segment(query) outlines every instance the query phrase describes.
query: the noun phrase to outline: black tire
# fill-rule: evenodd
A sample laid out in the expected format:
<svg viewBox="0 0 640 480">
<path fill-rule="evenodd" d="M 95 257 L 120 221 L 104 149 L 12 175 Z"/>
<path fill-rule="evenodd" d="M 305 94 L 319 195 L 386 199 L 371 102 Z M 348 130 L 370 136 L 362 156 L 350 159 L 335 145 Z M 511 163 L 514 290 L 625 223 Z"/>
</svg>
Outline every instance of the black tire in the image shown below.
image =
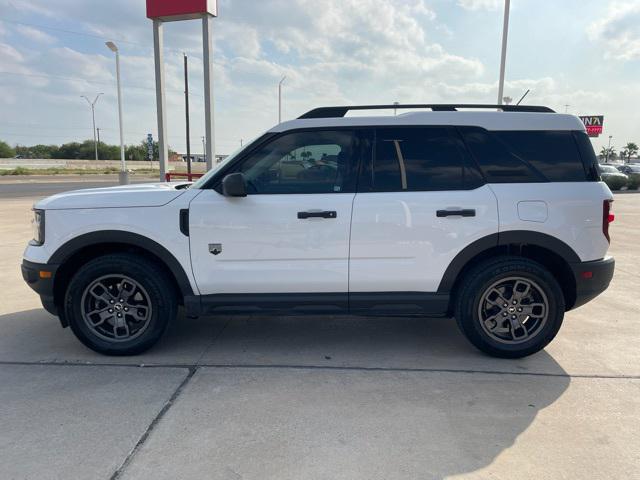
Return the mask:
<svg viewBox="0 0 640 480">
<path fill-rule="evenodd" d="M 471 343 L 480 350 L 492 356 L 504 358 L 521 358 L 542 350 L 557 334 L 562 324 L 565 310 L 564 295 L 556 279 L 545 267 L 534 261 L 525 258 L 512 256 L 502 256 L 479 263 L 467 272 L 458 289 L 456 296 L 454 313 L 459 328 Z M 494 307 L 485 294 L 494 285 L 503 285 L 518 281 L 519 277 L 535 286 L 527 291 L 535 291 L 547 302 L 546 317 L 542 321 L 542 312 L 538 329 L 530 338 L 515 339 L 514 330 L 524 337 L 526 330 L 514 329 L 508 318 L 510 314 L 512 296 L 509 300 L 509 307 L 504 307 L 500 299 L 497 303 L 502 304 Z M 509 333 L 495 333 L 491 335 L 488 330 L 495 325 L 502 329 L 506 328 L 511 329 Z M 495 315 L 496 321 L 491 320 L 493 313 L 484 314 L 486 306 L 490 306 L 498 311 Z M 526 318 L 525 322 L 533 321 L 531 332 L 538 320 L 526 317 L 526 313 L 516 318 Z M 508 296 L 508 288 L 502 290 L 504 299 Z M 485 327 L 482 323 L 481 314 L 485 316 Z M 510 336 L 513 338 L 501 338 Z"/>
<path fill-rule="evenodd" d="M 153 262 L 141 256 L 128 253 L 117 253 L 102 256 L 89 261 L 78 270 L 70 281 L 65 295 L 64 313 L 74 334 L 85 345 L 91 349 L 102 354 L 115 356 L 139 354 L 149 349 L 158 341 L 177 314 L 177 302 L 176 293 L 169 278 L 162 268 Z M 110 306 L 103 300 L 95 300 L 96 296 L 91 294 L 97 290 L 91 286 L 102 280 L 116 289 L 118 275 L 127 278 L 138 284 L 136 292 L 130 302 L 140 302 L 138 308 L 131 306 L 138 316 L 138 309 L 146 320 L 138 322 L 132 313 L 123 314 L 127 320 L 126 333 L 133 332 L 140 325 L 135 335 L 131 334 L 129 339 L 109 339 L 109 330 L 121 332 L 124 327 L 115 328 L 113 314 L 101 323 L 99 329 L 91 327 L 83 314 L 87 309 L 88 302 L 103 302 L 98 308 L 104 309 L 102 305 Z M 117 298 L 113 296 L 114 291 L 107 291 L 107 298 Z M 144 316 L 146 304 L 149 308 Z M 124 305 L 130 305 L 128 299 Z"/>
</svg>

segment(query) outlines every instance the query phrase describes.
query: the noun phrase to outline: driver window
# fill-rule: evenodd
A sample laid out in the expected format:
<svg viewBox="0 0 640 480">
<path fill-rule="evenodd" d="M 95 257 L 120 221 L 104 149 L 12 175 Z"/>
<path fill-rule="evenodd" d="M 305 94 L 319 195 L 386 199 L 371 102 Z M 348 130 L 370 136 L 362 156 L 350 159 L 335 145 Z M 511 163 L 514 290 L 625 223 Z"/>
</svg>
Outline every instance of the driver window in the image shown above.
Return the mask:
<svg viewBox="0 0 640 480">
<path fill-rule="evenodd" d="M 253 153 L 243 161 L 236 171 L 243 173 L 247 181 L 248 194 L 298 194 L 321 193 L 341 193 L 354 191 L 354 175 L 352 171 L 356 164 L 354 132 L 342 131 L 315 131 L 299 132 L 282 135 Z"/>
</svg>

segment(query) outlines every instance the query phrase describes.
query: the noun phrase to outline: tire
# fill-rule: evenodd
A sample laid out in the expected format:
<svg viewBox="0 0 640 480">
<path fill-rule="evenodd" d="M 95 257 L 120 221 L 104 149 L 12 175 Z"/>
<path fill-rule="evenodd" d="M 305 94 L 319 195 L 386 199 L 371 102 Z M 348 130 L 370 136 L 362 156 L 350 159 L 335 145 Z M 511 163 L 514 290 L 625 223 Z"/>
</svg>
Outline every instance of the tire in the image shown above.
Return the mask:
<svg viewBox="0 0 640 480">
<path fill-rule="evenodd" d="M 472 344 L 480 350 L 492 356 L 504 358 L 521 358 L 539 351 L 546 347 L 557 334 L 562 324 L 565 308 L 564 296 L 558 282 L 548 270 L 537 262 L 522 257 L 504 256 L 482 262 L 471 269 L 465 276 L 457 292 L 454 311 L 457 324 L 462 332 Z"/>
<path fill-rule="evenodd" d="M 176 293 L 169 278 L 162 268 L 151 261 L 137 255 L 126 253 L 118 253 L 101 256 L 88 262 L 79 269 L 72 278 L 65 294 L 64 313 L 74 334 L 84 345 L 101 354 L 117 356 L 124 355 L 137 355 L 151 348 L 162 336 L 170 323 L 177 316 L 177 302 Z"/>
</svg>

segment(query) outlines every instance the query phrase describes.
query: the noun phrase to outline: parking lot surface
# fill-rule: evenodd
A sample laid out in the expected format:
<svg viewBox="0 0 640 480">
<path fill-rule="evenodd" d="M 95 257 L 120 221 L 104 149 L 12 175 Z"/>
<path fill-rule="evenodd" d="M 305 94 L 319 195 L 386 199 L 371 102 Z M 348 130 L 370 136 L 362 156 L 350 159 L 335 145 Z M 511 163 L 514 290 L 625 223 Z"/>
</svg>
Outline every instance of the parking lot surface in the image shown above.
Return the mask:
<svg viewBox="0 0 640 480">
<path fill-rule="evenodd" d="M 104 357 L 89 351 L 40 306 L 38 298 L 22 281 L 19 266 L 23 249 L 30 236 L 30 205 L 51 186 L 13 195 L 0 184 L 0 445 L 0 478 L 255 479 L 393 479 L 418 478 L 511 479 L 640 478 L 640 270 L 640 194 L 616 194 L 611 253 L 617 257 L 616 273 L 610 289 L 593 302 L 568 314 L 557 338 L 545 351 L 521 360 L 497 360 L 478 353 L 464 339 L 451 319 L 423 319 L 336 317 L 273 318 L 247 317 L 180 318 L 156 348 L 138 357 Z"/>
</svg>

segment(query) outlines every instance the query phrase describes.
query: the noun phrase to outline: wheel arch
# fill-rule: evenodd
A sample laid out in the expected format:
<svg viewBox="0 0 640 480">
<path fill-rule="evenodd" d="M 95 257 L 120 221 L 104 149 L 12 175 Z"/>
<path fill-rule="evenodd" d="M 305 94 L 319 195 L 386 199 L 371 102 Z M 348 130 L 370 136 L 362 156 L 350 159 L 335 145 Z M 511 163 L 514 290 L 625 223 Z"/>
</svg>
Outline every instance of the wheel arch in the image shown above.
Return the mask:
<svg viewBox="0 0 640 480">
<path fill-rule="evenodd" d="M 449 265 L 443 276 L 438 288 L 438 293 L 450 293 L 452 303 L 460 283 L 469 269 L 486 259 L 502 255 L 516 255 L 536 261 L 541 264 L 551 272 L 559 283 L 565 298 L 566 310 L 572 309 L 576 301 L 576 282 L 570 264 L 581 260 L 575 251 L 563 241 L 544 233 L 522 230 L 515 230 L 492 234 L 475 241 L 459 252 Z M 451 302 L 449 310 L 451 314 Z"/>
<path fill-rule="evenodd" d="M 51 257 L 48 263 L 60 266 L 56 272 L 53 288 L 54 292 L 54 301 L 56 305 L 61 305 L 67 286 L 72 276 L 83 264 L 92 259 L 106 254 L 122 252 L 135 252 L 155 262 L 163 268 L 172 282 L 182 304 L 184 297 L 194 295 L 189 279 L 183 267 L 173 254 L 163 246 L 147 237 L 135 233 L 115 230 L 107 230 L 91 232 L 77 237 L 60 246 Z"/>
</svg>

